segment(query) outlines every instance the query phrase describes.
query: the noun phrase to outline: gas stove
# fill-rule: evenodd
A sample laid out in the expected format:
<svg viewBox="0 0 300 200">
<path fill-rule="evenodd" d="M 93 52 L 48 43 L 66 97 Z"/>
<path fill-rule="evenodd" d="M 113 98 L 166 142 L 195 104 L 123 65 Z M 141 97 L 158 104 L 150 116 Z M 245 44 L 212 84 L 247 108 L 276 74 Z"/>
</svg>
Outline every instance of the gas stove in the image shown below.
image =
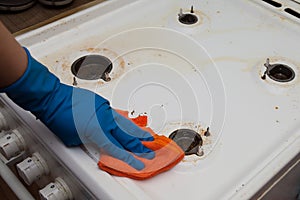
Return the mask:
<svg viewBox="0 0 300 200">
<path fill-rule="evenodd" d="M 48 147 L 96 198 L 112 199 L 249 199 L 292 158 L 299 153 L 300 139 L 300 78 L 300 62 L 298 41 L 300 40 L 299 17 L 300 6 L 298 1 L 278 0 L 263 0 L 201 1 L 189 0 L 185 1 L 173 0 L 158 1 L 142 0 L 112 0 L 92 7 L 18 37 L 19 42 L 29 48 L 33 56 L 43 63 L 64 83 L 91 90 L 107 98 L 111 103 L 112 107 L 129 111 L 131 117 L 147 115 L 149 119 L 149 126 L 159 134 L 168 136 L 177 129 L 188 129 L 199 133 L 203 143 L 195 154 L 185 156 L 182 162 L 169 171 L 145 181 L 138 181 L 112 176 L 97 168 L 98 150 L 91 146 L 80 148 L 66 148 L 50 131 L 41 131 L 42 127 L 33 117 L 23 117 L 40 135 L 38 136 Z M 104 64 L 99 68 L 94 66 L 92 62 Z"/>
</svg>

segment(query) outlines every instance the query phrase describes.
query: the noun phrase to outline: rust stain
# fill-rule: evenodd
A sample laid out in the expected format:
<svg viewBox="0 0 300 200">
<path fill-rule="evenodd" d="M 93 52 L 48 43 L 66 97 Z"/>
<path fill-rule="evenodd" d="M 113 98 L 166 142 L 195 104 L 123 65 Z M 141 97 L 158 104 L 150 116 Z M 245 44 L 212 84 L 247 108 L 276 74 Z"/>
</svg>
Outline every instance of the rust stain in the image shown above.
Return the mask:
<svg viewBox="0 0 300 200">
<path fill-rule="evenodd" d="M 63 70 L 64 71 L 69 70 L 70 67 L 71 66 L 66 63 L 63 63 L 61 66 Z"/>
<path fill-rule="evenodd" d="M 202 24 L 204 20 L 205 17 L 208 21 L 211 21 L 210 17 L 204 13 L 198 10 L 196 10 L 195 13 L 200 19 L 198 19 L 200 24 Z"/>
<path fill-rule="evenodd" d="M 124 59 L 120 59 L 122 60 L 119 62 L 121 68 L 124 68 L 125 67 L 125 63 Z"/>
<path fill-rule="evenodd" d="M 111 75 L 112 80 L 114 80 L 120 77 L 125 71 L 126 62 L 125 61 L 122 57 L 119 56 L 115 53 L 117 55 L 115 59 L 115 61 L 119 61 L 115 63 L 118 63 L 117 66 L 113 67 L 116 68 L 117 70 L 112 72 Z"/>
<path fill-rule="evenodd" d="M 96 83 L 99 85 L 103 85 L 105 83 L 101 80 L 100 80 Z"/>
<path fill-rule="evenodd" d="M 86 51 L 92 53 L 93 52 L 97 52 L 101 50 L 99 48 L 95 48 L 91 47 L 90 48 L 84 49 Z"/>
</svg>

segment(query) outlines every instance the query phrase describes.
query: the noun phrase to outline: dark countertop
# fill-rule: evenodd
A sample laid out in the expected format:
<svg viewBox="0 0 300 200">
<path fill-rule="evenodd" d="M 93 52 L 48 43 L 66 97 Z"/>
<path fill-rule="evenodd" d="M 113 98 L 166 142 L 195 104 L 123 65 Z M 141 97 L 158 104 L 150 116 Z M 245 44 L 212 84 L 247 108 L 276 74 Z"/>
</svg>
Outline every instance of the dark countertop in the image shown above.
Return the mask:
<svg viewBox="0 0 300 200">
<path fill-rule="evenodd" d="M 10 12 L 0 11 L 0 19 L 6 26 L 14 35 L 18 35 L 28 31 L 39 27 L 74 13 L 94 5 L 102 2 L 106 0 L 74 0 L 71 4 L 61 7 L 52 7 L 44 6 L 38 2 L 32 7 L 24 11 L 18 12 Z"/>
</svg>

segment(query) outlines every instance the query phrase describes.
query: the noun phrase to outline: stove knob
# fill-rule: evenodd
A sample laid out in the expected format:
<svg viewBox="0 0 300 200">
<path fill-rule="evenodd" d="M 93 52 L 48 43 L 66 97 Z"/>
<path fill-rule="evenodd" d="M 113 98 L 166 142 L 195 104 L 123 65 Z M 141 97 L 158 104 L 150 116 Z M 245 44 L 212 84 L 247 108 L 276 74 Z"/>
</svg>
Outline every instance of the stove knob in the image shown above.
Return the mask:
<svg viewBox="0 0 300 200">
<path fill-rule="evenodd" d="M 56 178 L 54 183 L 51 183 L 47 185 L 47 186 L 40 190 L 39 189 L 39 193 L 41 200 L 69 200 L 73 199 L 72 194 L 68 186 L 62 178 L 58 177 L 59 178 Z"/>
<path fill-rule="evenodd" d="M 2 113 L 0 111 L 0 131 L 3 130 L 9 130 L 9 127 L 7 121 Z"/>
<path fill-rule="evenodd" d="M 24 139 L 21 135 L 18 130 L 14 130 L 0 138 L 0 151 L 2 155 L 4 155 L 7 160 L 11 159 L 13 157 L 18 155 L 23 151 L 25 150 L 26 145 Z"/>
<path fill-rule="evenodd" d="M 29 185 L 30 185 L 35 181 L 39 179 L 44 175 L 46 175 L 49 173 L 49 169 L 45 161 L 40 155 L 39 153 L 33 153 L 32 157 L 29 157 L 22 161 L 21 163 L 17 164 L 17 169 L 19 174 L 28 186 Z"/>
</svg>

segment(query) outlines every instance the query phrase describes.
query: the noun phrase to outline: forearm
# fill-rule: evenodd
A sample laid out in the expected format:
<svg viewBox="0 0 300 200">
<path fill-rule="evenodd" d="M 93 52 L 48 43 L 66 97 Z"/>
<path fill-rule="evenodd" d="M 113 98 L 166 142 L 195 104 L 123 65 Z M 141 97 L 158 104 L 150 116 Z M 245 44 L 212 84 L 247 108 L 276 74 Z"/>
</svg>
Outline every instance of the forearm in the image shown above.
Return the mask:
<svg viewBox="0 0 300 200">
<path fill-rule="evenodd" d="M 122 117 L 116 117 L 107 100 L 91 91 L 74 87 L 60 83 L 59 79 L 53 74 L 43 65 L 33 58 L 27 50 L 23 49 L 5 27 L 0 22 L 0 92 L 4 92 L 19 106 L 33 113 L 39 119 L 68 146 L 76 146 L 81 144 L 90 142 L 94 143 L 108 154 L 127 163 L 137 170 L 141 170 L 145 166 L 143 162 L 136 158 L 130 153 L 133 153 L 138 156 L 142 156 L 147 159 L 151 159 L 155 156 L 154 152 L 143 145 L 141 141 L 151 141 L 154 139 L 151 134 L 136 127 L 133 123 L 129 124 L 126 118 Z M 122 125 L 120 129 L 119 125 Z"/>
<path fill-rule="evenodd" d="M 25 71 L 27 66 L 27 57 L 25 51 L 15 39 L 13 36 L 0 21 L 0 81 L 0 88 L 3 88 L 9 86 L 21 77 Z"/>
</svg>

